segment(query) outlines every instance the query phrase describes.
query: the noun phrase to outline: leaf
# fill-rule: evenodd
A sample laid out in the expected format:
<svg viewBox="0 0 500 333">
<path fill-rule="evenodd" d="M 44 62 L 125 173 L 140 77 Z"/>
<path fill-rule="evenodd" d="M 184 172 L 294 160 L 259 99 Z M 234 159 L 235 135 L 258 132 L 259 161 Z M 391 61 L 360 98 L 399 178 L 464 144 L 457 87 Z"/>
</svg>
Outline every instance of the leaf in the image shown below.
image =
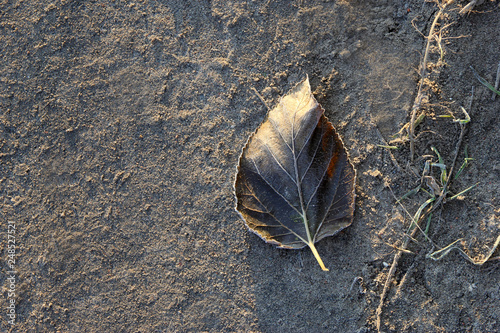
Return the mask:
<svg viewBox="0 0 500 333">
<path fill-rule="evenodd" d="M 308 78 L 307 77 L 282 98 L 276 107 L 269 112 L 266 119 L 249 139 L 241 155 L 235 182 L 236 208 L 250 229 L 267 242 L 275 244 L 280 248 L 299 249 L 308 245 L 323 270 L 327 270 L 313 244 L 325 237 L 334 235 L 352 223 L 355 195 L 354 191 L 355 171 L 349 160 L 341 139 L 332 125 L 324 115 L 324 111 L 312 94 Z"/>
</svg>

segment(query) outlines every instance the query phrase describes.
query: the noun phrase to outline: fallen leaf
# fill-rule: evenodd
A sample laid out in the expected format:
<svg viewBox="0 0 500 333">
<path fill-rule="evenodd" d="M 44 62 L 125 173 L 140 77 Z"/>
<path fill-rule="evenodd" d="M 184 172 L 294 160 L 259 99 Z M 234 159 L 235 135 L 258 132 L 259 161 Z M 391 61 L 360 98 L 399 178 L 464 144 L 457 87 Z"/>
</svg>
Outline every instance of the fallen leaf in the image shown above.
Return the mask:
<svg viewBox="0 0 500 333">
<path fill-rule="evenodd" d="M 282 98 L 276 107 L 269 112 L 267 118 L 249 139 L 241 155 L 235 182 L 236 208 L 250 229 L 267 242 L 275 244 L 280 248 L 299 249 L 308 245 L 323 270 L 327 270 L 313 244 L 325 237 L 334 235 L 351 224 L 354 210 L 354 198 L 355 169 L 350 162 L 342 141 L 332 125 L 324 115 L 324 111 L 312 94 L 308 78 L 307 77 Z"/>
</svg>

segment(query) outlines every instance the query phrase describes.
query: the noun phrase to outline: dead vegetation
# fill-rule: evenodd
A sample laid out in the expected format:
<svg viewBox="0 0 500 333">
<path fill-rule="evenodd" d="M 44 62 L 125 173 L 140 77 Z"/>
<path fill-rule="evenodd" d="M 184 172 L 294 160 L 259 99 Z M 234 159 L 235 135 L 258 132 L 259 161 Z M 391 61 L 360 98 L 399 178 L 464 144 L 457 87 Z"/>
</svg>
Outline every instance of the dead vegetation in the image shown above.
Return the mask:
<svg viewBox="0 0 500 333">
<path fill-rule="evenodd" d="M 450 124 L 458 124 L 460 133 L 452 156 L 441 156 L 437 147 L 432 147 L 432 154 L 416 157 L 416 148 L 418 135 L 416 131 L 417 126 L 422 122 L 429 110 L 435 110 L 436 106 L 429 103 L 430 95 L 438 91 L 439 87 L 434 79 L 445 64 L 445 41 L 449 38 L 458 38 L 466 36 L 449 37 L 449 27 L 454 23 L 449 13 L 458 11 L 460 15 L 470 14 L 476 5 L 480 5 L 483 1 L 472 1 L 461 9 L 454 1 L 442 1 L 434 0 L 432 4 L 438 8 L 432 19 L 432 23 L 427 36 L 420 32 L 426 40 L 425 47 L 419 69 L 420 77 L 417 94 L 410 112 L 410 120 L 391 141 L 387 142 L 382 138 L 383 145 L 378 146 L 391 150 L 409 142 L 410 150 L 410 157 L 405 168 L 401 168 L 402 163 L 398 162 L 391 153 L 391 158 L 399 172 L 403 169 L 414 177 L 420 178 L 420 184 L 398 200 L 390 188 L 398 206 L 401 205 L 411 222 L 400 244 L 393 247 L 397 249 L 387 274 L 376 312 L 375 324 L 379 333 L 383 327 L 381 319 L 386 297 L 389 291 L 403 253 L 411 253 L 408 249 L 410 243 L 415 240 L 418 234 L 422 235 L 426 242 L 430 243 L 431 250 L 425 257 L 435 260 L 440 260 L 453 250 L 457 250 L 465 259 L 475 265 L 482 265 L 488 261 L 499 260 L 499 256 L 493 256 L 500 243 L 500 235 L 496 238 L 489 252 L 484 255 L 482 259 L 472 259 L 459 245 L 461 238 L 442 248 L 429 239 L 428 232 L 434 211 L 443 208 L 443 204 L 462 196 L 478 184 L 473 184 L 456 194 L 449 193 L 450 184 L 459 177 L 473 159 L 469 158 L 465 150 L 465 160 L 459 165 L 457 161 L 459 153 L 462 149 L 462 141 L 467 132 L 467 126 L 471 119 L 470 115 L 472 110 L 473 90 L 469 105 L 465 108 L 452 103 L 451 107 L 444 103 L 439 106 L 447 110 L 447 114 L 438 117 L 452 118 Z M 425 192 L 430 197 L 424 202 L 418 204 L 418 209 L 414 214 L 410 214 L 402 202 L 418 192 Z M 485 86 L 493 92 L 493 99 L 498 93 L 498 83 L 500 75 L 500 63 L 494 86 L 490 84 L 483 79 L 472 69 L 479 82 Z M 444 161 L 450 161 L 449 165 Z"/>
</svg>

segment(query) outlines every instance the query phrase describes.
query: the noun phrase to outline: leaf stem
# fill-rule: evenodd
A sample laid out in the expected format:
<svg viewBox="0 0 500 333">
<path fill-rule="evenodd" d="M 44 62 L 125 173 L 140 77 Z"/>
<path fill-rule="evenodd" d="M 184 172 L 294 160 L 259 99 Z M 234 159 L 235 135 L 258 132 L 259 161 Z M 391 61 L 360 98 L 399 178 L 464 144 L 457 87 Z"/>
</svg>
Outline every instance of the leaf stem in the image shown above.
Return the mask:
<svg viewBox="0 0 500 333">
<path fill-rule="evenodd" d="M 311 240 L 308 244 L 308 245 L 313 253 L 323 271 L 329 271 L 329 269 L 325 267 L 325 266 L 315 247 L 314 243 Z"/>
</svg>

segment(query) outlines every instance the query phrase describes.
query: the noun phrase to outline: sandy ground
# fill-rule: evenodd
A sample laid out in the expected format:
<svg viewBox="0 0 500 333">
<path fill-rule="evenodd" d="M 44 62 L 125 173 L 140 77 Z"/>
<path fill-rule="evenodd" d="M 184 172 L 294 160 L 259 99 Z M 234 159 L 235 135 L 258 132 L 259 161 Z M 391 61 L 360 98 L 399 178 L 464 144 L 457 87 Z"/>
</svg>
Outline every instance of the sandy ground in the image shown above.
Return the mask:
<svg viewBox="0 0 500 333">
<path fill-rule="evenodd" d="M 426 43 L 421 33 L 427 34 L 438 6 L 422 1 L 307 1 L 303 0 L 207 1 L 5 1 L 0 4 L 0 201 L 2 210 L 0 328 L 1 332 L 376 332 L 375 313 L 392 259 L 409 225 L 409 218 L 392 196 L 400 197 L 419 184 L 424 160 L 410 164 L 409 142 L 396 142 L 397 150 L 379 148 L 406 124 L 417 92 L 419 66 Z M 383 308 L 381 326 L 383 332 L 500 332 L 500 268 L 498 260 L 480 266 L 470 264 L 455 250 L 438 262 L 425 255 L 456 241 L 472 258 L 486 255 L 500 231 L 499 212 L 500 135 L 499 124 L 500 98 L 491 101 L 491 92 L 478 83 L 469 66 L 492 83 L 500 57 L 500 11 L 498 1 L 486 1 L 466 17 L 457 13 L 469 1 L 458 1 L 450 6 L 443 24 L 444 67 L 433 67 L 424 121 L 417 127 L 416 156 L 432 155 L 431 146 L 436 147 L 449 165 L 460 133 L 459 125 L 439 116 L 450 112 L 461 118 L 460 104 L 468 109 L 471 117 L 457 162 L 460 166 L 466 151 L 474 160 L 449 189 L 454 194 L 476 183 L 476 187 L 458 200 L 448 201 L 433 214 L 428 233 L 434 246 L 419 233 L 400 262 Z M 353 225 L 337 236 L 320 241 L 316 246 L 330 272 L 322 272 L 309 250 L 278 250 L 249 232 L 234 210 L 233 187 L 235 167 L 246 139 L 264 119 L 267 111 L 254 89 L 271 105 L 308 73 L 314 93 L 346 144 L 358 173 L 356 186 L 357 202 Z M 421 192 L 403 202 L 412 215 L 428 196 Z M 9 231 L 16 241 L 15 265 L 8 267 Z M 439 61 L 440 49 L 431 49 L 431 64 Z M 15 325 L 8 316 L 11 301 L 15 304 Z"/>
</svg>

